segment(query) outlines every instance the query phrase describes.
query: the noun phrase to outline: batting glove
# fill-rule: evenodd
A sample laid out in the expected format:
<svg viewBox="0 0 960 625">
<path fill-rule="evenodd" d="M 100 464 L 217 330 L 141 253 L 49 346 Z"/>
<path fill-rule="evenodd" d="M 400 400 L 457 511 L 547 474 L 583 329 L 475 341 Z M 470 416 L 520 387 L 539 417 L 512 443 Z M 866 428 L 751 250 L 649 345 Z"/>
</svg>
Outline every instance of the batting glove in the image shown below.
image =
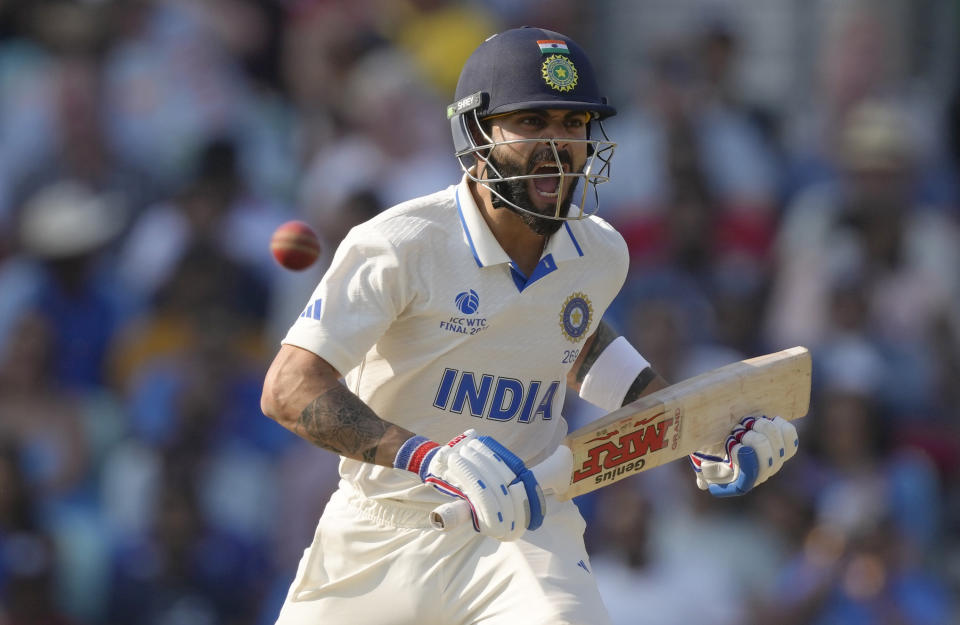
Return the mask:
<svg viewBox="0 0 960 625">
<path fill-rule="evenodd" d="M 799 444 L 797 432 L 793 424 L 779 416 L 772 419 L 764 417 L 745 417 L 733 430 L 723 445 L 723 458 L 708 451 L 692 453 L 690 458 L 696 473 L 698 487 L 718 497 L 738 496 L 748 492 L 779 471 L 783 464 L 796 453 Z"/>
<path fill-rule="evenodd" d="M 542 490 L 534 475 L 515 454 L 489 436 L 477 436 L 475 431 L 471 429 L 442 446 L 422 436 L 411 437 L 400 448 L 394 462 L 394 467 L 417 473 L 423 482 L 430 484 L 445 494 L 465 500 L 470 506 L 474 529 L 481 534 L 505 541 L 517 540 L 525 530 L 537 529 L 543 522 L 545 504 Z"/>
</svg>

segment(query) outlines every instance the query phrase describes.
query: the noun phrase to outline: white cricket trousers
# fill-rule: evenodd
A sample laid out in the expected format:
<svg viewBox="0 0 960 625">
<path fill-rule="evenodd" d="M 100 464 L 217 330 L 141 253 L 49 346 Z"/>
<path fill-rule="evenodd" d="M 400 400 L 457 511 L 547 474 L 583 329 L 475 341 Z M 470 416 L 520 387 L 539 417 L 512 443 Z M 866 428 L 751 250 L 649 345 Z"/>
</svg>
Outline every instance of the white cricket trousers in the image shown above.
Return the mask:
<svg viewBox="0 0 960 625">
<path fill-rule="evenodd" d="M 544 524 L 538 530 L 525 533 L 521 540 L 506 543 L 478 535 L 469 524 L 448 532 L 435 531 L 428 525 L 428 509 L 412 505 L 366 499 L 342 482 L 322 514 L 311 546 L 305 551 L 276 625 L 608 625 L 610 621 L 595 582 L 583 541 L 584 522 L 575 505 L 548 497 Z"/>
</svg>

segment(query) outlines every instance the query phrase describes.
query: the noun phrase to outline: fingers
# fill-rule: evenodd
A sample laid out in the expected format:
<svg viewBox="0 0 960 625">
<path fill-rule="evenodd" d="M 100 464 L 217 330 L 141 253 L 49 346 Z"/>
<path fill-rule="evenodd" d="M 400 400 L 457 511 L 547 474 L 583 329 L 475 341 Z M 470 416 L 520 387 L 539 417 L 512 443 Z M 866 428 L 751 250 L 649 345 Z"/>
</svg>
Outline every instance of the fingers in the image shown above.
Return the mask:
<svg viewBox="0 0 960 625">
<path fill-rule="evenodd" d="M 505 541 L 513 541 L 520 537 L 528 528 L 528 524 L 530 516 L 530 503 L 523 485 L 519 483 L 514 483 L 507 488 L 509 494 L 514 505 L 515 525 L 511 527 L 510 532 L 501 539 Z"/>
<path fill-rule="evenodd" d="M 777 416 L 771 422 L 780 429 L 781 436 L 784 442 L 784 463 L 795 455 L 799 446 L 799 438 L 795 425 L 783 417 Z"/>
<path fill-rule="evenodd" d="M 709 492 L 716 497 L 728 497 L 742 495 L 749 491 L 756 485 L 759 472 L 758 455 L 752 447 L 738 443 L 731 452 L 739 469 L 735 479 L 729 483 L 719 484 L 713 483 L 709 485 Z"/>
<path fill-rule="evenodd" d="M 474 439 L 459 451 L 462 461 L 469 464 L 473 472 L 479 476 L 475 486 L 465 486 L 464 489 L 474 504 L 482 525 L 490 530 L 483 533 L 505 540 L 512 540 L 519 536 L 525 528 L 525 512 L 522 500 L 518 501 L 508 488 L 515 475 L 502 460 Z"/>
<path fill-rule="evenodd" d="M 774 454 L 774 446 L 768 437 L 762 433 L 756 430 L 749 430 L 743 436 L 741 440 L 742 444 L 751 448 L 755 451 L 757 457 L 758 467 L 758 472 L 756 484 L 762 483 L 778 470 L 782 464 L 782 460 L 779 454 Z M 758 420 L 757 424 L 762 423 L 762 420 Z"/>
<path fill-rule="evenodd" d="M 781 428 L 771 420 L 766 418 L 758 418 L 753 425 L 752 432 L 764 436 L 768 442 L 775 460 L 782 462 L 786 452 Z"/>
<path fill-rule="evenodd" d="M 796 453 L 799 443 L 795 426 L 781 416 L 771 419 L 764 417 L 746 417 L 734 428 L 724 445 L 727 453 L 726 459 L 699 452 L 690 455 L 691 461 L 697 473 L 697 484 L 699 488 L 709 490 L 714 496 L 723 497 L 743 494 L 765 481 L 780 470 L 784 463 Z"/>
<path fill-rule="evenodd" d="M 526 514 L 524 523 L 527 529 L 537 529 L 542 524 L 545 508 L 545 502 L 542 490 L 534 473 L 525 466 L 522 460 L 493 438 L 488 436 L 481 436 L 477 440 L 488 448 L 497 458 L 502 460 L 514 473 L 515 477 L 510 484 L 522 483 L 526 497 L 524 504 Z"/>
<path fill-rule="evenodd" d="M 759 465 L 759 473 L 755 485 L 761 484 L 781 469 L 784 462 L 795 454 L 798 446 L 798 439 L 795 427 L 788 421 L 779 416 L 774 419 L 760 417 L 752 422 L 749 429 L 743 436 L 741 440 L 744 445 L 748 445 L 756 449 Z"/>
</svg>

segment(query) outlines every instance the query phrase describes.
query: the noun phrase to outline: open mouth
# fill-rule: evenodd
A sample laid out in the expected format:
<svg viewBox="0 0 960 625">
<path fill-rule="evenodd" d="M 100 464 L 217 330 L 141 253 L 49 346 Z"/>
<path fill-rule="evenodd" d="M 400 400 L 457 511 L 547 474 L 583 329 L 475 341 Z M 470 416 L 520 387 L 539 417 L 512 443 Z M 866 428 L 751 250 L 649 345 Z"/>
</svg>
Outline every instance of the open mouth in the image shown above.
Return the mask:
<svg viewBox="0 0 960 625">
<path fill-rule="evenodd" d="M 562 169 L 554 164 L 545 164 L 536 167 L 530 174 L 544 177 L 530 179 L 536 194 L 545 198 L 556 198 L 559 192 L 561 178 L 560 174 L 568 171 L 566 164 Z"/>
</svg>

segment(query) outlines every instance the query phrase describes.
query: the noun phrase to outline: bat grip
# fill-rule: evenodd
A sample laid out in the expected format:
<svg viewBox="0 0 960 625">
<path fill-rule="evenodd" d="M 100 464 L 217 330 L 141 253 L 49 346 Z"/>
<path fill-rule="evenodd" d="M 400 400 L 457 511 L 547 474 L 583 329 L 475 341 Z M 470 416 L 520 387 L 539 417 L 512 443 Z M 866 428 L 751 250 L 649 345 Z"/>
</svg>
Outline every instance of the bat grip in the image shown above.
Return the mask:
<svg viewBox="0 0 960 625">
<path fill-rule="evenodd" d="M 573 458 L 571 450 L 564 445 L 560 445 L 555 452 L 545 460 L 531 468 L 537 480 L 545 494 L 563 494 L 569 486 L 572 472 Z M 429 516 L 430 525 L 435 529 L 442 531 L 448 531 L 470 521 L 471 517 L 470 505 L 464 500 L 458 499 L 439 506 L 432 511 Z"/>
</svg>

